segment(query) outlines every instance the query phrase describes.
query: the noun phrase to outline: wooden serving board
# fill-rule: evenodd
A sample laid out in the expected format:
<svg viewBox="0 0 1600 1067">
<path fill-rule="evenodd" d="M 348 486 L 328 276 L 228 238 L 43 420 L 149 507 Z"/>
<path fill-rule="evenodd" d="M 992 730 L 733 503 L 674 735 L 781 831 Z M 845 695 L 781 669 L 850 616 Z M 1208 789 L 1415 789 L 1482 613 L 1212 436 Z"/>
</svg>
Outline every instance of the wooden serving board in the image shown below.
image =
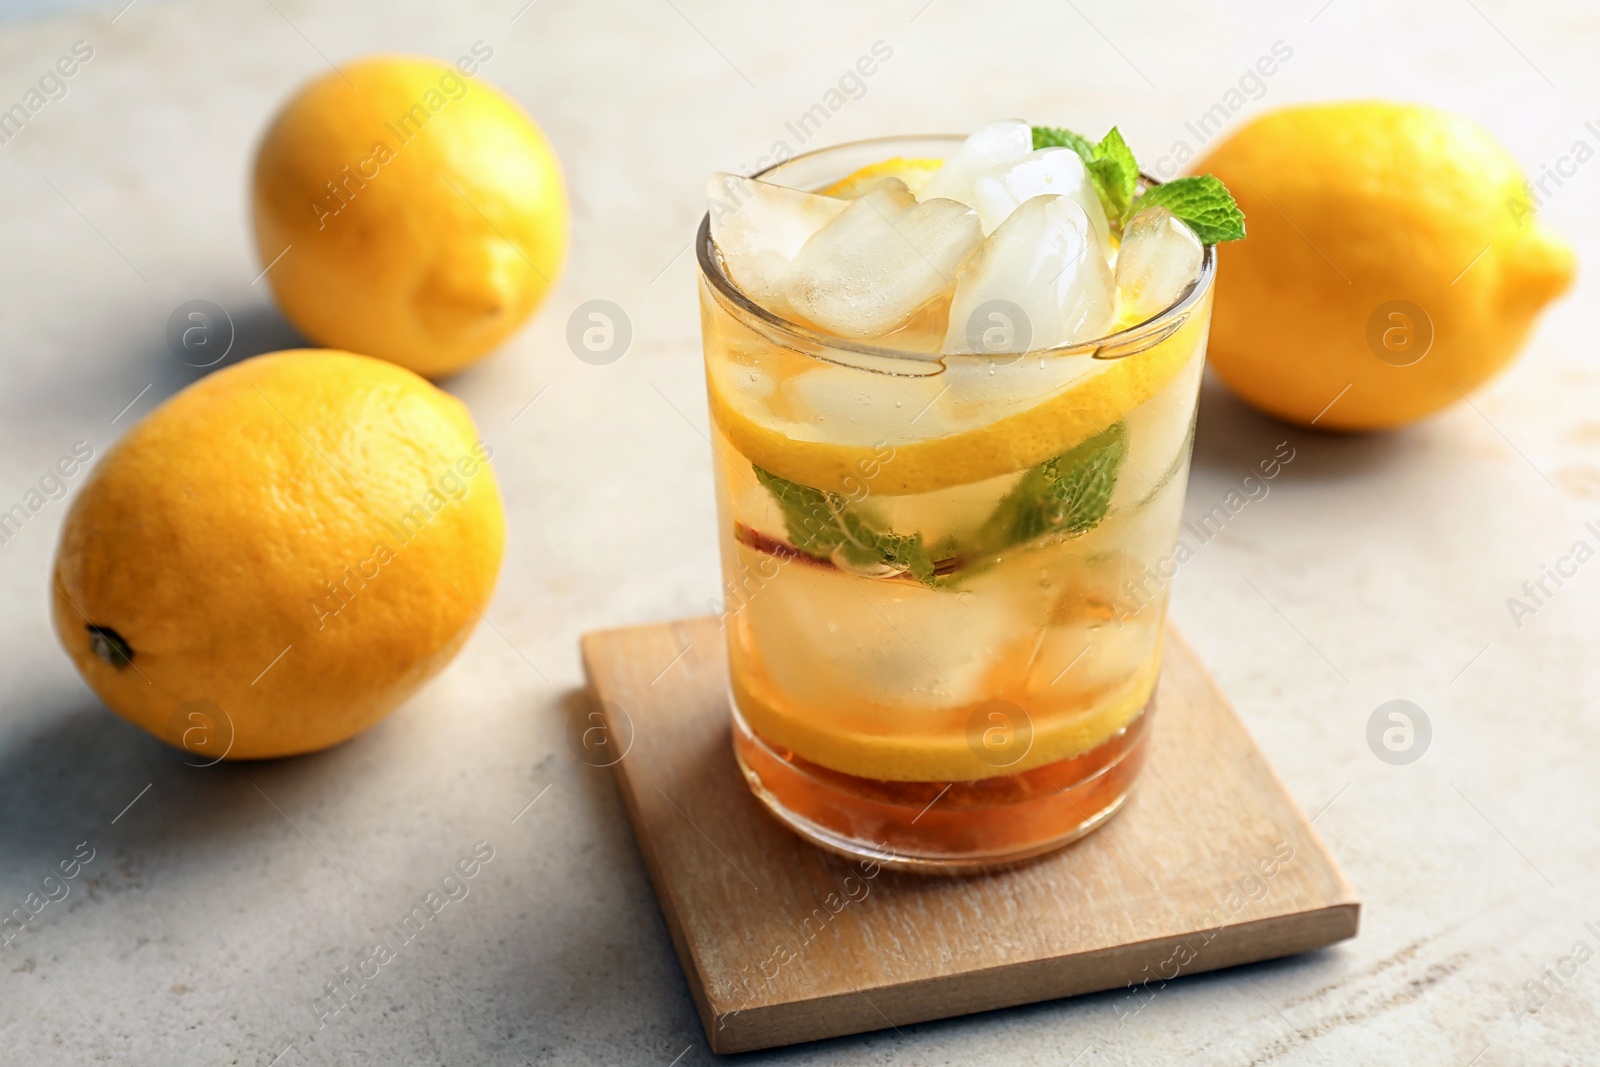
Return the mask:
<svg viewBox="0 0 1600 1067">
<path fill-rule="evenodd" d="M 1101 829 L 1061 851 L 1012 869 L 959 878 L 899 873 L 834 856 L 794 837 L 750 795 L 731 751 L 724 636 L 711 618 L 587 634 L 581 645 L 595 707 L 607 716 L 618 784 L 712 1048 L 720 1053 L 750 1050 L 1127 986 L 1114 1011 L 1134 1013 L 1165 981 L 1188 974 L 1298 953 L 1352 937 L 1358 926 L 1359 898 L 1183 639 L 1169 631 L 1147 766 L 1127 807 Z"/>
</svg>

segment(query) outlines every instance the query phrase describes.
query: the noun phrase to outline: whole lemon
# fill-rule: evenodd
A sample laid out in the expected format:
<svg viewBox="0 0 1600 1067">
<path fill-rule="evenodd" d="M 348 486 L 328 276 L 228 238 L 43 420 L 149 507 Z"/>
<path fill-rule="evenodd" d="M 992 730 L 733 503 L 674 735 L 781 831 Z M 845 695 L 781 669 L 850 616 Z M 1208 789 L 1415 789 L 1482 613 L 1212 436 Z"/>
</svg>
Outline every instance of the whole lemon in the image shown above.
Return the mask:
<svg viewBox="0 0 1600 1067">
<path fill-rule="evenodd" d="M 253 167 L 253 215 L 258 252 L 284 313 L 299 330 L 320 344 L 382 357 L 430 377 L 447 375 L 477 360 L 516 330 L 540 304 L 560 270 L 568 247 L 568 201 L 557 157 L 539 128 L 515 103 L 482 80 L 436 60 L 382 55 L 355 62 L 312 82 L 293 97 L 267 130 Z"/>
<path fill-rule="evenodd" d="M 1232 135 L 1194 169 L 1215 174 L 1233 192 L 1250 221 L 1247 240 L 1220 247 L 1210 351 L 1211 365 L 1244 400 L 1287 421 L 1350 430 L 1393 427 L 1425 416 L 1459 399 L 1505 366 L 1520 348 L 1537 311 L 1567 288 L 1574 273 L 1574 254 L 1533 218 L 1534 202 L 1519 166 L 1487 132 L 1469 120 L 1424 106 L 1375 101 L 1289 107 L 1255 119 Z"/>
<path fill-rule="evenodd" d="M 314 751 L 335 744 L 375 723 L 448 663 L 469 635 L 492 593 L 504 546 L 504 515 L 489 456 L 464 405 L 411 372 L 368 356 L 302 349 L 252 358 L 194 383 L 140 422 L 98 463 L 66 517 L 54 570 L 53 618 L 58 637 L 88 684 L 116 713 L 169 742 L 206 757 L 262 758 Z"/>
</svg>

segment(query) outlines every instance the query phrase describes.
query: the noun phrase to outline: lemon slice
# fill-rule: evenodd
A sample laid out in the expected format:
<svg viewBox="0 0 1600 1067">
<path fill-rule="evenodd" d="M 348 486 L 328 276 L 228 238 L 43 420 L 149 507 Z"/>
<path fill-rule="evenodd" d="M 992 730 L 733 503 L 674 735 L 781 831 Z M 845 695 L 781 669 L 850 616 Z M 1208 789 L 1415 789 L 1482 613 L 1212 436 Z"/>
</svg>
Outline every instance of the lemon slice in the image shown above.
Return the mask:
<svg viewBox="0 0 1600 1067">
<path fill-rule="evenodd" d="M 708 367 L 708 399 L 714 421 L 745 459 L 783 478 L 821 490 L 857 495 L 865 481 L 871 493 L 892 496 L 926 493 L 985 480 L 1030 467 L 1061 454 L 1109 427 L 1158 392 L 1203 349 L 1209 316 L 1207 304 L 1199 304 L 1174 333 L 1144 351 L 1121 358 L 1099 360 L 1083 354 L 1043 358 L 1083 360 L 1088 369 L 1030 407 L 959 432 L 891 444 L 851 443 L 796 435 L 797 424 L 780 419 L 760 400 L 730 387 L 731 365 Z M 863 391 L 871 392 L 870 372 L 862 370 Z"/>
<path fill-rule="evenodd" d="M 822 190 L 822 195 L 846 199 L 857 199 L 877 180 L 890 177 L 900 178 L 914 195 L 918 195 L 944 163 L 942 159 L 894 157 L 865 166 Z"/>
<path fill-rule="evenodd" d="M 736 669 L 729 680 L 740 712 L 763 739 L 821 766 L 855 776 L 893 781 L 951 782 L 968 781 L 1020 773 L 1092 751 L 1128 725 L 1148 704 L 1160 670 L 1160 647 L 1116 690 L 1106 694 L 1090 709 L 1073 714 L 1038 715 L 1031 720 L 1032 741 L 1025 755 L 1015 763 L 1000 767 L 978 758 L 966 730 L 935 729 L 920 733 L 886 733 L 841 725 L 830 715 L 792 714 L 776 701 L 763 699 L 760 685 Z"/>
</svg>

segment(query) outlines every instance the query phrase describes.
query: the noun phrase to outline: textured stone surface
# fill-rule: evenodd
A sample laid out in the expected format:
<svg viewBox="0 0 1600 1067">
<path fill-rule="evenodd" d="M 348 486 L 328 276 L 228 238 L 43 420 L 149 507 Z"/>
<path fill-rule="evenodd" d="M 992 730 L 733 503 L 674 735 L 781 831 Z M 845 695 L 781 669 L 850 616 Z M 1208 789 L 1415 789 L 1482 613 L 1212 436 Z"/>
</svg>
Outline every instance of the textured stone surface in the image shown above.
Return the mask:
<svg viewBox="0 0 1600 1067">
<path fill-rule="evenodd" d="M 576 213 L 574 260 L 543 315 L 492 360 L 452 381 L 496 449 L 513 537 L 497 600 L 458 662 L 393 718 L 338 750 L 290 762 L 197 769 L 100 708 L 55 646 L 46 615 L 45 576 L 65 504 L 53 501 L 0 552 L 0 911 L 16 907 L 84 841 L 95 857 L 0 955 L 0 1042 L 15 1063 L 703 1063 L 710 1058 L 609 775 L 576 763 L 566 742 L 565 707 L 580 678 L 576 639 L 583 630 L 696 613 L 718 592 L 690 241 L 706 171 L 753 165 L 879 39 L 894 55 L 811 139 L 813 145 L 896 131 L 957 130 L 1006 114 L 1098 130 L 1116 121 L 1147 160 L 1163 155 L 1279 39 L 1294 53 L 1239 114 L 1295 100 L 1363 94 L 1428 100 L 1481 118 L 1535 174 L 1592 133 L 1597 16 L 1481 4 L 1144 4 L 815 3 L 781 9 L 703 0 L 416 4 L 140 0 L 111 23 L 121 3 L 0 22 L 0 106 L 8 106 L 79 38 L 96 54 L 0 157 L 0 506 L 10 506 L 78 439 L 100 451 L 194 374 L 165 350 L 166 317 L 183 300 L 214 299 L 239 325 L 238 356 L 296 343 L 256 277 L 243 206 L 250 151 L 283 94 L 333 60 L 379 49 L 458 55 L 479 39 L 496 49 L 484 71 L 543 122 L 567 164 Z M 1297 458 L 1182 570 L 1173 611 L 1295 794 L 1317 821 L 1367 905 L 1358 941 L 1307 957 L 1172 983 L 1122 1026 L 1117 995 L 1096 996 L 785 1050 L 762 1058 L 784 1063 L 1296 1063 L 1537 1064 L 1589 1058 L 1600 998 L 1589 962 L 1536 1014 L 1518 1019 L 1526 989 L 1581 941 L 1600 950 L 1600 872 L 1595 575 L 1585 568 L 1519 628 L 1504 603 L 1600 519 L 1600 391 L 1591 282 L 1544 318 L 1523 361 L 1467 405 L 1399 434 L 1344 439 L 1279 428 L 1207 387 L 1189 509 L 1203 513 L 1285 439 Z M 355 1000 L 320 1028 L 311 1004 L 481 840 L 495 856 Z M 588 299 L 615 300 L 632 318 L 633 347 L 610 367 L 579 362 L 564 343 L 567 315 Z M 1373 708 L 1394 697 L 1416 701 L 1432 719 L 1432 748 L 1409 767 L 1381 763 L 1364 740 Z M 1596 169 L 1586 164 L 1548 200 L 1548 218 L 1597 261 Z"/>
</svg>

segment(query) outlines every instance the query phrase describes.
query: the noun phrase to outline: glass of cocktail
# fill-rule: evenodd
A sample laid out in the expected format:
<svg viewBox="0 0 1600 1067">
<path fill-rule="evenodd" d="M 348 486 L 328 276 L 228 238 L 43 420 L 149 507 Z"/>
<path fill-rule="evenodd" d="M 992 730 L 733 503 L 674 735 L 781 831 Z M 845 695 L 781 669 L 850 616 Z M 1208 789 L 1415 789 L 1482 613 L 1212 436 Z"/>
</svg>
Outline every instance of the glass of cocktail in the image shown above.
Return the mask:
<svg viewBox="0 0 1600 1067">
<path fill-rule="evenodd" d="M 1118 155 L 1116 131 L 1098 145 L 1018 123 L 993 123 L 970 137 L 891 138 L 810 152 L 749 178 L 717 175 L 697 242 L 703 334 L 717 486 L 734 751 L 755 796 L 796 833 L 835 852 L 912 870 L 959 871 L 1035 857 L 1089 832 L 1119 809 L 1139 774 L 1149 733 L 1211 305 L 1215 252 L 1185 218 L 1194 205 L 1137 175 L 1094 160 Z"/>
</svg>

